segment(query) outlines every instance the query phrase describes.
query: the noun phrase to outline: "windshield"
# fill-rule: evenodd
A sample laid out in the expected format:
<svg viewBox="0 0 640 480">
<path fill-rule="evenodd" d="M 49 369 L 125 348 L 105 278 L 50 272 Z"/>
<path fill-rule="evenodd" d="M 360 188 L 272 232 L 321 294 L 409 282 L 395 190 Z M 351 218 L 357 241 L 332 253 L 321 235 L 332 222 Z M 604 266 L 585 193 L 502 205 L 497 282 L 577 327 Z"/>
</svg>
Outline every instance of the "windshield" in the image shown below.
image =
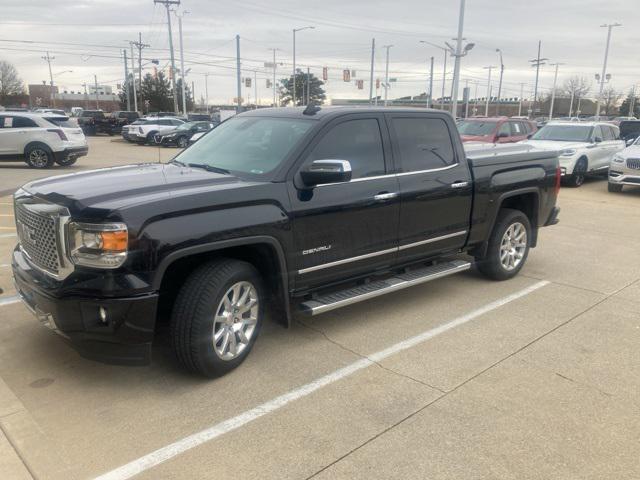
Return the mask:
<svg viewBox="0 0 640 480">
<path fill-rule="evenodd" d="M 59 127 L 66 128 L 77 128 L 77 125 L 70 121 L 68 117 L 43 117 L 45 120 Z"/>
<path fill-rule="evenodd" d="M 484 136 L 491 135 L 495 131 L 497 124 L 496 122 L 477 121 L 472 121 L 468 120 L 466 121 L 460 121 L 458 124 L 458 130 L 461 135 L 478 136 Z"/>
<path fill-rule="evenodd" d="M 195 122 L 189 122 L 182 124 L 177 127 L 177 130 L 182 131 L 189 130 L 197 125 Z"/>
<path fill-rule="evenodd" d="M 237 117 L 224 122 L 175 158 L 183 164 L 202 164 L 212 167 L 237 172 L 254 174 L 258 175 L 270 172 L 279 166 L 314 123 L 310 120 L 283 118 L 257 117 Z"/>
<path fill-rule="evenodd" d="M 545 140 L 554 141 L 577 142 L 590 142 L 593 127 L 589 126 L 561 125 L 547 125 L 533 135 L 532 140 Z"/>
</svg>

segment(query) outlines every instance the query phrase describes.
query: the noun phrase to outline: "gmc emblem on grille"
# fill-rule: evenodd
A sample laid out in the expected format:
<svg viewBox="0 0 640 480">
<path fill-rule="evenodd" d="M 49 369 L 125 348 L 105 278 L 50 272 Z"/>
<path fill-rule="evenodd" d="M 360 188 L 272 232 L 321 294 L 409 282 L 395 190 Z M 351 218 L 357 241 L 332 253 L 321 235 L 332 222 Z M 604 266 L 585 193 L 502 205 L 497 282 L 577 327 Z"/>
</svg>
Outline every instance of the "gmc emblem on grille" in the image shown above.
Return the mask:
<svg viewBox="0 0 640 480">
<path fill-rule="evenodd" d="M 32 228 L 25 224 L 21 223 L 19 226 L 21 234 L 20 236 L 22 240 L 30 244 L 35 246 L 37 244 L 36 231 Z"/>
</svg>

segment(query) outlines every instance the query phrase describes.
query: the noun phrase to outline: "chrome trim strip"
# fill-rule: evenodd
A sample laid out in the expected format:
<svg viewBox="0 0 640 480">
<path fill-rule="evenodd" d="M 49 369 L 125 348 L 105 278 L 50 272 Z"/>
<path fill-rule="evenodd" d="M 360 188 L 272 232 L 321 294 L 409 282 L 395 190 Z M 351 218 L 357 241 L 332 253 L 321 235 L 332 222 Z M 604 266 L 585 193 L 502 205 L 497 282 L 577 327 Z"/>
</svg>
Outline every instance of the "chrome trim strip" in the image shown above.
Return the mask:
<svg viewBox="0 0 640 480">
<path fill-rule="evenodd" d="M 436 242 L 447 239 L 467 234 L 467 231 L 465 230 L 437 237 L 430 238 L 422 241 L 416 242 L 409 244 L 399 246 L 398 250 L 400 251 L 418 246 Z"/>
<path fill-rule="evenodd" d="M 397 252 L 397 247 L 393 248 L 371 253 L 349 258 L 339 260 L 302 269 L 298 270 L 298 274 L 302 274 L 311 272 L 340 265 L 378 256 Z"/>
<path fill-rule="evenodd" d="M 430 238 L 425 240 L 380 251 L 353 257 L 343 259 L 298 270 L 298 275 L 336 266 L 361 260 L 391 253 L 395 253 L 402 250 L 422 245 L 436 242 L 450 238 L 467 234 L 467 230 L 432 238 Z"/>
<path fill-rule="evenodd" d="M 458 166 L 459 166 L 459 163 L 454 163 L 454 164 L 444 167 L 437 168 L 417 171 L 396 173 L 398 174 L 395 175 L 400 176 L 405 176 L 418 174 L 436 172 L 449 170 Z"/>
<path fill-rule="evenodd" d="M 448 166 L 431 169 L 422 170 L 418 171 L 404 172 L 381 175 L 369 177 L 364 177 L 350 180 L 349 182 L 338 182 L 315 185 L 319 187 L 337 185 L 349 183 L 361 182 L 365 181 L 376 180 L 386 178 L 404 176 L 435 172 L 444 171 L 454 168 L 461 164 L 458 162 Z"/>
</svg>

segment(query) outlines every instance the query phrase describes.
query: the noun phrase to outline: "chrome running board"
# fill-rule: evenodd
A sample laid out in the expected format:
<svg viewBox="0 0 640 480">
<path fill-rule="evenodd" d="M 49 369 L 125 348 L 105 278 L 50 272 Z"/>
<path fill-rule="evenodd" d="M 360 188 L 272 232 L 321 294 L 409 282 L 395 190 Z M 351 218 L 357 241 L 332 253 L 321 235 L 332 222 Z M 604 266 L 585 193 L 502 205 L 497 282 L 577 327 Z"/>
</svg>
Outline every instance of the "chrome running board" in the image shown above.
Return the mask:
<svg viewBox="0 0 640 480">
<path fill-rule="evenodd" d="M 471 263 L 463 260 L 453 260 L 413 270 L 381 280 L 377 280 L 366 284 L 330 293 L 304 302 L 299 305 L 302 313 L 311 316 L 339 308 L 389 293 L 416 285 L 424 283 L 471 269 Z"/>
</svg>

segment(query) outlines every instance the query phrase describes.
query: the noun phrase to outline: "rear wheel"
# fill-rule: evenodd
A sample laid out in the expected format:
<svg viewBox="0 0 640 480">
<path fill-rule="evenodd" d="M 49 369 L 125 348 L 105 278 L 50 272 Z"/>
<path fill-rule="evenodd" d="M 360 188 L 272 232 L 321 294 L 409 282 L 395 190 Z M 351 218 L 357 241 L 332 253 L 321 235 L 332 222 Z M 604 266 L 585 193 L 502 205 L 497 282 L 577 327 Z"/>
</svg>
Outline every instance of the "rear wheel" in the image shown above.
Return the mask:
<svg viewBox="0 0 640 480">
<path fill-rule="evenodd" d="M 580 187 L 584 183 L 587 171 L 588 165 L 587 159 L 583 158 L 579 159 L 574 168 L 572 175 L 569 176 L 567 180 L 567 185 L 571 187 Z"/>
<path fill-rule="evenodd" d="M 42 169 L 49 168 L 54 164 L 54 158 L 52 153 L 45 145 L 36 145 L 28 147 L 25 151 L 25 162 L 32 168 Z"/>
<path fill-rule="evenodd" d="M 188 144 L 188 141 L 186 137 L 184 136 L 179 136 L 176 142 L 178 147 L 181 148 L 186 148 Z"/>
<path fill-rule="evenodd" d="M 486 256 L 482 258 L 476 258 L 477 266 L 481 273 L 494 280 L 507 280 L 517 275 L 524 265 L 528 257 L 531 232 L 531 226 L 528 218 L 522 211 L 510 209 L 501 209 L 490 237 Z"/>
<path fill-rule="evenodd" d="M 56 163 L 61 166 L 70 166 L 76 163 L 78 157 L 67 157 L 55 160 L 55 164 Z"/>
<path fill-rule="evenodd" d="M 261 277 L 251 264 L 233 259 L 221 259 L 202 265 L 189 276 L 178 294 L 173 309 L 171 321 L 171 343 L 180 363 L 190 370 L 209 377 L 220 376 L 239 366 L 248 355 L 258 335 L 264 315 L 264 297 Z"/>
<path fill-rule="evenodd" d="M 157 132 L 149 132 L 146 137 L 146 139 L 145 143 L 149 144 L 150 145 L 155 143 L 154 137 Z"/>
<path fill-rule="evenodd" d="M 608 184 L 608 191 L 614 193 L 618 193 L 622 192 L 623 188 L 623 185 L 619 184 L 615 184 L 610 182 Z"/>
</svg>

